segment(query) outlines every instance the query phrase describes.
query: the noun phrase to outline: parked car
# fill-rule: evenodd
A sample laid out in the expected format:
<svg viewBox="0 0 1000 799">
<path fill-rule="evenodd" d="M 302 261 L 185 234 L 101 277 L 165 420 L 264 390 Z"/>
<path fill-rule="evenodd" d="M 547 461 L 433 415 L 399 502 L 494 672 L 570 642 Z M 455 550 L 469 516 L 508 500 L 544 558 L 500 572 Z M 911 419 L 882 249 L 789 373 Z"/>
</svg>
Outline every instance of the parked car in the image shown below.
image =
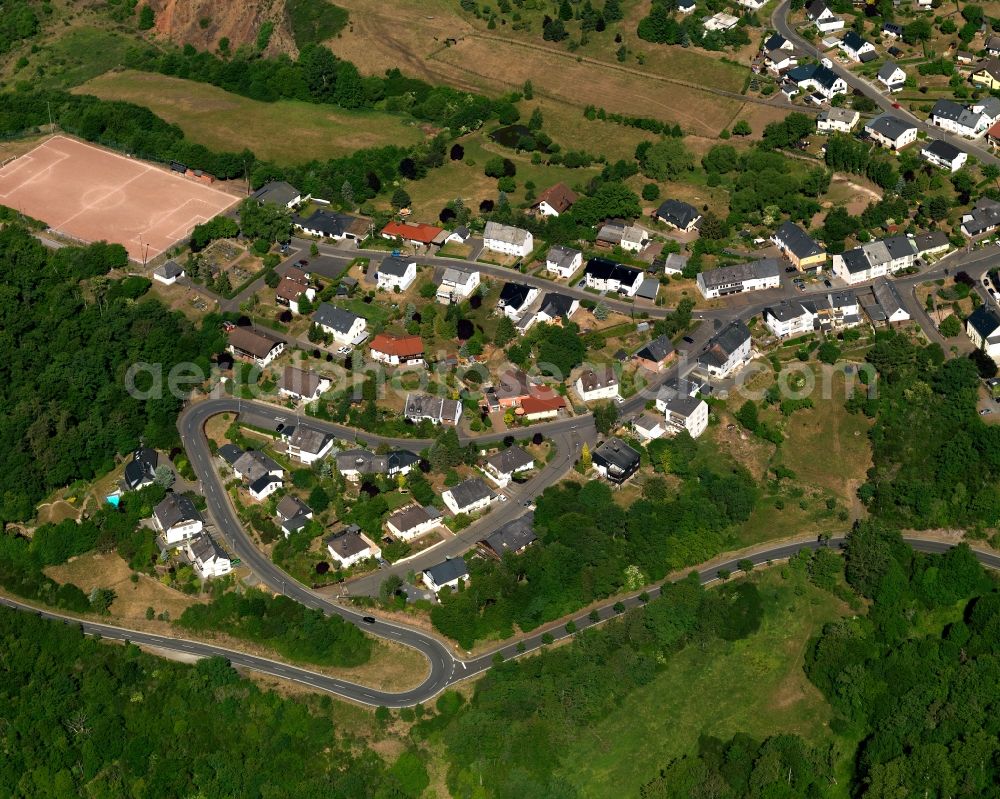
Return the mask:
<svg viewBox="0 0 1000 799">
<path fill-rule="evenodd" d="M 797 271 L 797 268 L 794 266 L 790 266 L 785 268 L 785 272 L 788 273 L 793 273 Z"/>
<path fill-rule="evenodd" d="M 979 415 L 983 416 L 988 415 L 992 413 L 992 410 L 989 408 L 985 408 L 979 411 Z"/>
<path fill-rule="evenodd" d="M 824 279 L 823 284 L 824 282 L 824 286 L 828 288 L 832 288 L 832 284 L 830 280 L 828 279 Z"/>
</svg>

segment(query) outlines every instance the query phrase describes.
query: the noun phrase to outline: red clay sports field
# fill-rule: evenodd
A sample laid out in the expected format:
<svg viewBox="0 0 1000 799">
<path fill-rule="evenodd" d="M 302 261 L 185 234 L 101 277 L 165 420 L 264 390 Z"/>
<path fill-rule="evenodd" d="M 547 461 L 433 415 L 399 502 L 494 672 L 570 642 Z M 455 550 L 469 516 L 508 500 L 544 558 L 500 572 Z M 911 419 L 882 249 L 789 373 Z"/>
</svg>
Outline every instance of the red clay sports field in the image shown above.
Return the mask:
<svg viewBox="0 0 1000 799">
<path fill-rule="evenodd" d="M 55 231 L 86 242 L 103 240 L 123 244 L 135 261 L 152 259 L 186 237 L 195 225 L 212 218 L 235 204 L 239 198 L 171 171 L 72 139 L 57 135 L 0 168 L 0 203 L 44 222 Z"/>
</svg>

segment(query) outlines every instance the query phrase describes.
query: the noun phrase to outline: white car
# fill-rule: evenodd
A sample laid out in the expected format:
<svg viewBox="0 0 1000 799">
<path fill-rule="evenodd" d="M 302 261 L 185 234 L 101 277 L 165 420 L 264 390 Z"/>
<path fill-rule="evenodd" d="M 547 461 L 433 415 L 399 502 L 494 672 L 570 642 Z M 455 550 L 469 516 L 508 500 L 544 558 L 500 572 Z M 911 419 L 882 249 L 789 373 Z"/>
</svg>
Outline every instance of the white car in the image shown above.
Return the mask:
<svg viewBox="0 0 1000 799">
<path fill-rule="evenodd" d="M 615 397 L 615 402 L 619 404 L 623 404 L 625 402 L 625 398 L 619 395 Z"/>
<path fill-rule="evenodd" d="M 345 355 L 351 352 L 351 346 L 344 346 L 337 349 L 337 354 Z"/>
<path fill-rule="evenodd" d="M 502 502 L 506 502 L 508 498 L 505 494 L 501 493 L 498 496 L 499 501 Z"/>
</svg>

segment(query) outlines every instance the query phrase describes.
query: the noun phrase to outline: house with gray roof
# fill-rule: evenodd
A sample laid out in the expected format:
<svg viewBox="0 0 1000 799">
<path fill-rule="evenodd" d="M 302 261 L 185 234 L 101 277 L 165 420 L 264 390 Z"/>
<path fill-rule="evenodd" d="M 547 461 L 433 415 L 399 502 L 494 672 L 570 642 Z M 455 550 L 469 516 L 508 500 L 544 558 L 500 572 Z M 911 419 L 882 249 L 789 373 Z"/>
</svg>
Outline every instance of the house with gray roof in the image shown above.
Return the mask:
<svg viewBox="0 0 1000 799">
<path fill-rule="evenodd" d="M 592 465 L 599 474 L 613 484 L 620 485 L 630 478 L 639 469 L 641 454 L 617 437 L 612 437 L 601 443 L 592 453 Z"/>
<path fill-rule="evenodd" d="M 710 339 L 705 349 L 698 357 L 698 364 L 710 377 L 726 378 L 749 363 L 752 346 L 752 337 L 749 329 L 742 320 L 737 319 L 733 321 Z"/>
<path fill-rule="evenodd" d="M 675 350 L 669 337 L 664 334 L 653 339 L 638 350 L 633 357 L 640 366 L 651 371 L 658 372 L 675 356 Z"/>
<path fill-rule="evenodd" d="M 445 588 L 457 589 L 460 582 L 469 582 L 469 571 L 463 558 L 458 558 L 450 558 L 425 570 L 422 574 L 424 584 L 436 594 Z"/>
<path fill-rule="evenodd" d="M 457 425 L 462 415 L 462 405 L 460 401 L 415 392 L 411 392 L 407 396 L 404 407 L 404 417 L 416 423 L 426 419 L 435 424 L 444 424 Z"/>
<path fill-rule="evenodd" d="M 487 484 L 480 478 L 470 478 L 443 492 L 442 500 L 448 509 L 454 514 L 467 514 L 476 512 L 488 507 L 495 496 Z"/>
<path fill-rule="evenodd" d="M 784 221 L 770 238 L 794 266 L 801 271 L 812 269 L 821 268 L 826 260 L 826 253 L 810 235 L 800 227 L 791 221 Z"/>
<path fill-rule="evenodd" d="M 991 308 L 981 304 L 966 320 L 965 327 L 967 334 L 977 349 L 981 350 L 995 361 L 1000 361 L 1000 316 Z"/>
<path fill-rule="evenodd" d="M 533 457 L 521 447 L 512 446 L 503 449 L 487 457 L 485 461 L 485 472 L 498 486 L 505 487 L 518 474 L 532 470 L 536 466 Z"/>
<path fill-rule="evenodd" d="M 529 513 L 505 524 L 485 538 L 478 542 L 478 550 L 484 556 L 498 560 L 502 559 L 505 553 L 510 553 L 516 555 L 520 554 L 529 546 L 536 541 L 537 537 L 533 529 L 533 514 Z"/>
<path fill-rule="evenodd" d="M 884 114 L 867 123 L 864 129 L 866 134 L 874 141 L 884 148 L 892 150 L 899 150 L 914 142 L 917 136 L 917 128 L 914 124 L 902 120 L 889 114 Z"/>
<path fill-rule="evenodd" d="M 185 540 L 201 532 L 204 527 L 204 523 L 192 500 L 185 495 L 169 492 L 162 501 L 154 507 L 152 519 L 154 528 L 162 534 L 166 544 L 173 545 Z"/>
<path fill-rule="evenodd" d="M 290 209 L 300 204 L 304 200 L 299 189 L 284 181 L 273 181 L 265 184 L 251 195 L 260 205 L 271 204 Z"/>
<path fill-rule="evenodd" d="M 561 245 L 553 245 L 549 250 L 546 257 L 546 270 L 555 274 L 559 277 L 568 279 L 579 270 L 583 262 L 583 255 L 581 251 Z"/>
<path fill-rule="evenodd" d="M 367 335 L 367 325 L 365 319 L 345 309 L 323 302 L 313 314 L 312 321 L 325 333 L 332 336 L 338 343 L 356 346 L 363 342 Z"/>
<path fill-rule="evenodd" d="M 991 234 L 1000 226 L 1000 203 L 986 196 L 979 198 L 971 211 L 962 216 L 961 230 L 964 235 L 974 238 Z"/>
<path fill-rule="evenodd" d="M 781 267 L 777 259 L 769 258 L 710 270 L 699 273 L 696 280 L 697 285 L 706 300 L 743 292 L 776 288 L 780 286 Z"/>
<path fill-rule="evenodd" d="M 459 302 L 470 297 L 481 283 L 480 271 L 456 266 L 444 268 L 436 295 L 437 301 L 446 305 Z"/>
</svg>

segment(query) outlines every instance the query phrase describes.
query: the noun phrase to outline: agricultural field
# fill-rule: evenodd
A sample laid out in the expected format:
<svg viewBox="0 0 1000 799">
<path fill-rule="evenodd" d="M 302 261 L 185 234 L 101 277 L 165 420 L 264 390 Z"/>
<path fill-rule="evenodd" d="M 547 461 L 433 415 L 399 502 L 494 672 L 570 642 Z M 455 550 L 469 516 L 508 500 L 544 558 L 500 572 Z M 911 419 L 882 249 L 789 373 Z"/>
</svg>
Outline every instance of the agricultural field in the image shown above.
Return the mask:
<svg viewBox="0 0 1000 799">
<path fill-rule="evenodd" d="M 127 101 L 146 106 L 167 121 L 178 125 L 192 141 L 218 151 L 238 151 L 247 147 L 261 158 L 285 164 L 342 156 L 363 148 L 392 144 L 403 146 L 422 140 L 425 134 L 417 127 L 396 116 L 369 111 L 355 112 L 306 102 L 288 101 L 265 103 L 239 96 L 207 84 L 157 74 L 127 70 L 106 73 L 83 84 L 75 91 L 109 99 Z"/>
</svg>

